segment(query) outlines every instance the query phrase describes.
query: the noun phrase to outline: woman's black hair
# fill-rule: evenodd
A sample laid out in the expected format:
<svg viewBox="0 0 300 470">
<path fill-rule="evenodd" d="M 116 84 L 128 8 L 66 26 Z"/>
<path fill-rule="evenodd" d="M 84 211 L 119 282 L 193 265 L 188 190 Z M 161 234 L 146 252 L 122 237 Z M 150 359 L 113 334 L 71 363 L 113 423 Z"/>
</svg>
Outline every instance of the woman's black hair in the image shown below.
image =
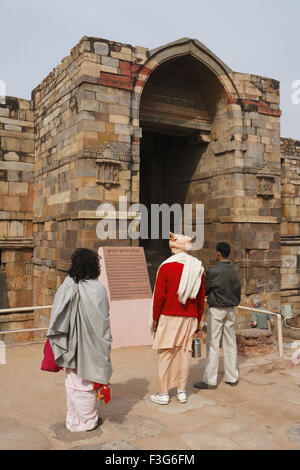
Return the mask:
<svg viewBox="0 0 300 470">
<path fill-rule="evenodd" d="M 73 253 L 71 257 L 72 264 L 69 272 L 69 276 L 77 283 L 82 280 L 95 279 L 99 277 L 100 273 L 100 265 L 99 258 L 98 254 L 91 250 L 83 248 L 77 248 Z"/>
</svg>

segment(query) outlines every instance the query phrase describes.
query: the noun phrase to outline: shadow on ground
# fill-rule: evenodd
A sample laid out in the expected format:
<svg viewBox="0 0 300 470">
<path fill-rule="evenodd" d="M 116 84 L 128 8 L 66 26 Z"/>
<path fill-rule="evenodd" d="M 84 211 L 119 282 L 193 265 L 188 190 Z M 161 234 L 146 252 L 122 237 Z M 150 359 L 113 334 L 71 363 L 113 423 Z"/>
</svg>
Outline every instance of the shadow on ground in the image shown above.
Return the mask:
<svg viewBox="0 0 300 470">
<path fill-rule="evenodd" d="M 124 383 L 112 383 L 111 394 L 111 404 L 107 406 L 103 405 L 103 401 L 99 406 L 99 414 L 104 421 L 109 418 L 109 422 L 121 424 L 126 418 L 131 409 L 138 403 L 142 402 L 144 398 L 149 392 L 148 390 L 150 381 L 144 379 L 132 379 Z"/>
</svg>

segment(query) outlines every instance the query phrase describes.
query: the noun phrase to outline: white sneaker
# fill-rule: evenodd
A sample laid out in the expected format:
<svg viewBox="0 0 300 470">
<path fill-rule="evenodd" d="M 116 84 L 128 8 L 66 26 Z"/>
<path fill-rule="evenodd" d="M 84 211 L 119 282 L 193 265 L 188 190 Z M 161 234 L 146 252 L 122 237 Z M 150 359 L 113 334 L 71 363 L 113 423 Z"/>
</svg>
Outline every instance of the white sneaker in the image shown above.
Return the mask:
<svg viewBox="0 0 300 470">
<path fill-rule="evenodd" d="M 168 404 L 170 399 L 168 394 L 157 394 L 159 393 L 152 395 L 151 394 L 150 399 L 151 401 L 157 404 L 166 405 Z"/>
<path fill-rule="evenodd" d="M 187 401 L 187 395 L 185 391 L 180 391 L 182 392 L 177 393 L 177 398 L 180 403 L 186 403 Z"/>
</svg>

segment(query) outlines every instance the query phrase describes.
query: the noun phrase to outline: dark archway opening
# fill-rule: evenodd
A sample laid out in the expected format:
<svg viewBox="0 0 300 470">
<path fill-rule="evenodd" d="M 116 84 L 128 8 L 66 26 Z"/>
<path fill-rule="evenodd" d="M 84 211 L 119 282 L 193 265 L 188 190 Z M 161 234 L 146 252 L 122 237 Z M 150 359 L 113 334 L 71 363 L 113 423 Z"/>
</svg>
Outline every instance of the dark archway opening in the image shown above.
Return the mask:
<svg viewBox="0 0 300 470">
<path fill-rule="evenodd" d="M 159 235 L 158 239 L 151 238 L 151 234 L 157 229 L 151 225 L 151 211 L 154 211 L 153 205 L 159 205 L 166 204 L 171 207 L 175 204 L 179 204 L 182 208 L 187 200 L 187 192 L 193 175 L 197 166 L 203 150 L 203 144 L 199 144 L 190 136 L 180 136 L 165 134 L 158 132 L 144 130 L 141 148 L 140 183 L 140 202 L 146 206 L 148 210 L 148 239 L 140 240 L 140 245 L 144 247 L 152 286 L 154 285 L 156 273 L 157 269 L 161 262 L 171 254 L 169 247 L 168 240 L 162 238 L 163 223 L 168 225 L 168 220 L 163 220 L 164 214 L 160 212 L 159 223 Z M 182 231 L 176 227 L 174 215 L 172 211 L 170 214 L 170 231 Z"/>
<path fill-rule="evenodd" d="M 149 222 L 148 226 L 149 236 L 148 240 L 141 240 L 140 244 L 144 247 L 152 286 L 154 285 L 156 272 L 159 265 L 164 259 L 170 255 L 168 240 L 162 240 L 161 236 L 157 239 L 151 239 L 151 224 L 150 217 L 152 204 L 180 204 L 182 208 L 185 203 L 197 203 L 199 199 L 197 192 L 191 186 L 191 181 L 199 179 L 199 166 L 202 156 L 206 151 L 211 139 L 212 126 L 217 110 L 217 104 L 222 92 L 221 88 L 215 75 L 205 66 L 195 58 L 190 55 L 185 55 L 165 62 L 153 71 L 146 84 L 141 98 L 140 113 L 140 125 L 142 129 L 140 175 L 140 202 L 148 208 Z M 170 229 L 174 230 L 171 218 Z"/>
<path fill-rule="evenodd" d="M 143 135 L 141 152 L 142 156 L 140 169 L 141 175 L 140 202 L 147 206 L 148 210 L 151 209 L 151 204 L 166 204 L 170 206 L 175 203 L 184 204 L 185 195 L 184 192 L 184 185 L 178 185 L 176 179 L 176 170 L 179 170 L 180 164 L 177 157 L 189 147 L 189 137 L 183 136 L 175 136 L 153 131 L 145 131 Z M 168 255 L 168 243 L 160 237 L 158 241 L 149 239 L 141 241 L 144 247 L 150 249 L 151 247 L 157 251 L 162 255 Z M 175 231 L 174 220 L 170 219 L 170 230 Z M 149 216 L 148 223 L 148 232 L 151 233 L 151 219 Z M 162 227 L 160 225 L 160 236 Z"/>
</svg>

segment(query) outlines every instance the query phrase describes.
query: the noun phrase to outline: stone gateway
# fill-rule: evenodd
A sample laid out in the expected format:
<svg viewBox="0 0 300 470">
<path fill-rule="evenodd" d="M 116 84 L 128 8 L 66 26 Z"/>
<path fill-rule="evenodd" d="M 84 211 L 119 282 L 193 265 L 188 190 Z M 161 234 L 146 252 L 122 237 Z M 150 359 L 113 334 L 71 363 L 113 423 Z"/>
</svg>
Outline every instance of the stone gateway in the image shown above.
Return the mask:
<svg viewBox="0 0 300 470">
<path fill-rule="evenodd" d="M 232 244 L 232 259 L 242 281 L 243 303 L 253 294 L 260 294 L 265 308 L 278 312 L 282 303 L 291 305 L 294 314 L 300 314 L 299 276 L 300 270 L 300 142 L 280 138 L 280 101 L 279 82 L 270 78 L 234 72 L 197 39 L 184 38 L 152 50 L 92 37 L 83 37 L 70 53 L 33 91 L 31 100 L 8 97 L 0 107 L 0 246 L 1 254 L 0 283 L 2 308 L 9 306 L 51 305 L 56 290 L 65 278 L 73 248 L 82 246 L 96 250 L 100 246 L 144 246 L 152 287 L 157 267 L 168 253 L 168 243 L 163 240 L 137 240 L 123 239 L 99 241 L 95 230 L 100 219 L 95 216 L 97 207 L 104 202 L 117 206 L 120 196 L 126 196 L 129 206 L 139 202 L 148 207 L 152 204 L 205 204 L 205 241 L 203 250 L 192 254 L 200 256 L 206 269 L 214 263 L 215 245 L 221 240 Z M 45 326 L 44 313 L 2 317 L 1 329 L 5 329 L 15 321 L 24 326 Z M 26 333 L 23 337 L 30 338 L 33 333 Z"/>
</svg>

